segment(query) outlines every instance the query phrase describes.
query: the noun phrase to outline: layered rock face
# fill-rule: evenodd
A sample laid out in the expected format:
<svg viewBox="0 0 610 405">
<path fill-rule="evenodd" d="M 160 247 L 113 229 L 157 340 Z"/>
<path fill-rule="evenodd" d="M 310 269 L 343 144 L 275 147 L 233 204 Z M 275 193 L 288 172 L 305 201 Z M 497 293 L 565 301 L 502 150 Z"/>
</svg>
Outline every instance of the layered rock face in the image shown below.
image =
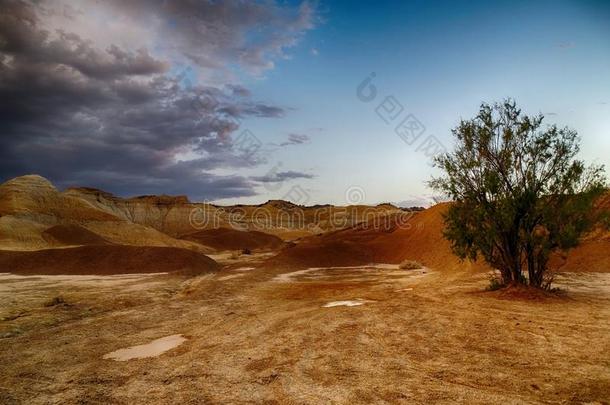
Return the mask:
<svg viewBox="0 0 610 405">
<path fill-rule="evenodd" d="M 52 227 L 76 225 L 110 243 L 141 246 L 165 246 L 182 247 L 207 252 L 218 250 L 204 244 L 210 238 L 198 239 L 192 235 L 204 230 L 225 228 L 237 231 L 257 231 L 249 236 L 234 234 L 245 240 L 252 240 L 254 245 L 265 245 L 267 241 L 261 233 L 274 235 L 284 240 L 294 240 L 299 238 L 347 228 L 361 223 L 384 218 L 390 215 L 410 215 L 410 213 L 390 204 L 371 207 L 362 205 L 341 207 L 327 205 L 306 207 L 279 200 L 272 200 L 260 205 L 238 205 L 225 207 L 206 203 L 191 203 L 186 196 L 145 196 L 130 198 L 121 198 L 101 190 L 83 187 L 67 189 L 61 193 L 47 180 L 35 174 L 16 178 L 0 185 L 0 249 L 31 250 L 53 247 L 79 245 L 49 236 L 47 231 Z M 224 242 L 217 244 L 210 242 L 211 245 L 231 245 Z M 89 235 L 87 240 L 96 238 Z"/>
<path fill-rule="evenodd" d="M 74 188 L 66 190 L 65 194 L 84 200 L 103 211 L 126 220 L 153 228 L 175 237 L 181 237 L 205 229 L 230 228 L 236 230 L 264 232 L 288 240 L 345 228 L 380 217 L 392 214 L 407 214 L 407 212 L 390 204 L 384 204 L 372 207 L 360 205 L 341 207 L 328 205 L 306 207 L 279 200 L 271 200 L 261 205 L 247 205 L 221 206 L 205 203 L 191 203 L 186 196 L 146 196 L 131 198 L 119 198 L 103 191 L 89 188 Z"/>
<path fill-rule="evenodd" d="M 10 180 L 0 186 L 0 248 L 8 250 L 31 250 L 74 245 L 53 237 L 46 232 L 56 226 L 78 226 L 92 234 L 88 236 L 92 241 L 96 236 L 110 243 L 141 246 L 167 246 L 188 248 L 203 251 L 210 251 L 200 245 L 171 237 L 151 227 L 128 220 L 124 216 L 113 213 L 111 209 L 104 209 L 101 205 L 92 203 L 88 200 L 74 193 L 58 191 L 48 180 L 36 175 L 27 175 Z"/>
<path fill-rule="evenodd" d="M 338 207 L 329 205 L 304 207 L 284 201 L 272 200 L 260 205 L 221 206 L 191 202 L 184 196 L 146 196 L 131 198 L 121 198 L 100 190 L 88 188 L 74 188 L 61 192 L 45 179 L 34 174 L 17 178 L 0 185 L 0 250 L 29 251 L 62 247 L 63 252 L 42 254 L 30 259 L 43 264 L 43 258 L 61 258 L 75 260 L 91 252 L 112 252 L 118 256 L 130 251 L 152 259 L 163 252 L 122 249 L 113 246 L 166 247 L 191 250 L 199 254 L 235 250 L 253 250 L 278 251 L 277 255 L 269 259 L 269 264 L 293 267 L 348 266 L 372 263 L 399 263 L 405 259 L 417 260 L 427 266 L 456 272 L 475 268 L 489 270 L 485 265 L 462 263 L 452 253 L 449 244 L 442 235 L 443 224 L 442 215 L 448 205 L 442 204 L 417 212 L 400 209 L 392 205 Z M 610 233 L 606 224 L 602 224 L 583 238 L 581 245 L 566 254 L 554 255 L 550 267 L 566 271 L 609 271 Z M 596 210 L 610 211 L 610 193 L 598 200 Z M 26 259 L 21 256 L 7 255 L 10 263 Z M 125 258 L 124 262 L 128 269 L 138 264 Z M 66 250 L 70 247 L 89 247 L 81 250 Z M 187 264 L 192 258 L 188 255 L 181 255 Z M 180 262 L 174 267 L 189 267 Z"/>
</svg>

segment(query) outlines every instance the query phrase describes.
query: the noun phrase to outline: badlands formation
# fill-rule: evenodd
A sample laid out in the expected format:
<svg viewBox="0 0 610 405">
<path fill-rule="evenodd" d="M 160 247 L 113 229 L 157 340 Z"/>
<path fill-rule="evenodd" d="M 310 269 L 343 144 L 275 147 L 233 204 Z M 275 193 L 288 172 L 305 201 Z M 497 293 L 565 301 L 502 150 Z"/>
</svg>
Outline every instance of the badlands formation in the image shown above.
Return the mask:
<svg viewBox="0 0 610 405">
<path fill-rule="evenodd" d="M 444 203 L 424 210 L 405 210 L 386 203 L 373 207 L 299 206 L 283 201 L 225 207 L 191 202 L 186 197 L 156 196 L 121 198 L 100 190 L 80 187 L 60 191 L 40 175 L 18 177 L 0 186 L 0 403 L 409 403 L 607 403 L 610 379 L 610 233 L 603 223 L 585 236 L 577 248 L 552 258 L 552 269 L 559 292 L 550 293 L 518 287 L 487 292 L 491 270 L 484 263 L 459 262 L 442 236 Z M 610 195 L 599 199 L 596 209 L 610 209 Z M 420 263 L 410 268 L 400 265 L 405 259 Z"/>
<path fill-rule="evenodd" d="M 220 206 L 191 202 L 184 196 L 146 196 L 124 199 L 100 190 L 82 187 L 59 191 L 47 180 L 39 176 L 30 175 L 17 178 L 0 185 L 0 251 L 0 258 L 18 257 L 5 251 L 31 251 L 31 254 L 21 253 L 19 262 L 30 256 L 42 256 L 40 249 L 57 260 L 85 250 L 73 248 L 87 246 L 89 252 L 100 251 L 99 258 L 111 253 L 119 257 L 123 246 L 142 247 L 131 261 L 143 260 L 140 272 L 150 272 L 144 267 L 155 264 L 155 251 L 164 252 L 161 248 L 174 248 L 172 256 L 188 255 L 179 249 L 205 254 L 218 254 L 223 252 L 262 251 L 278 253 L 268 260 L 276 264 L 290 267 L 343 266 L 363 265 L 369 263 L 399 263 L 407 259 L 416 260 L 429 267 L 457 268 L 465 265 L 451 253 L 449 243 L 442 237 L 442 214 L 447 204 L 439 204 L 423 211 L 412 211 L 385 204 L 372 207 L 362 206 L 298 206 L 286 201 L 272 201 L 259 205 Z M 554 257 L 551 265 L 555 270 L 605 272 L 610 262 L 610 232 L 602 227 L 598 227 L 584 238 L 580 246 L 566 254 Z M 606 195 L 597 203 L 600 209 L 610 209 L 610 195 Z M 79 271 L 96 273 L 97 261 L 92 258 L 89 268 Z M 62 262 L 54 260 L 58 269 Z M 132 250 L 124 249 L 125 254 L 131 254 Z"/>
</svg>

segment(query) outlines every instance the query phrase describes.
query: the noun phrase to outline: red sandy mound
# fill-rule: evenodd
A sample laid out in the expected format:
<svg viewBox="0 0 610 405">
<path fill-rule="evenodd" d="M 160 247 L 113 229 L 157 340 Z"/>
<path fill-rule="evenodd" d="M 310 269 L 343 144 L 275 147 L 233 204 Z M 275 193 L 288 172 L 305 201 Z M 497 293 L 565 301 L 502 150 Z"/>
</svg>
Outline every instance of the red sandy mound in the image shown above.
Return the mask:
<svg viewBox="0 0 610 405">
<path fill-rule="evenodd" d="M 379 263 L 399 263 L 406 259 L 416 260 L 424 265 L 441 271 L 450 269 L 453 273 L 473 270 L 486 271 L 490 268 L 481 261 L 477 263 L 462 262 L 452 253 L 450 243 L 442 236 L 443 222 L 442 216 L 449 204 L 440 204 L 415 214 L 406 222 L 397 221 L 391 226 L 374 227 L 362 225 L 347 229 L 322 235 L 305 238 L 298 244 L 281 252 L 269 262 L 292 267 L 318 267 L 362 265 L 374 262 Z M 607 230 L 599 229 L 584 237 L 580 245 L 566 254 L 554 256 L 550 263 L 550 268 L 557 271 L 610 272 L 610 235 Z M 600 201 L 598 206 L 608 206 L 610 199 L 607 194 Z"/>
<path fill-rule="evenodd" d="M 151 247 L 108 245 L 84 246 L 69 248 L 21 252 L 13 251 L 0 251 L 0 272 L 8 272 L 18 274 L 74 275 L 101 275 L 168 272 L 180 272 L 190 274 L 197 274 L 217 270 L 219 266 L 215 261 L 202 254 L 185 249 L 169 247 Z"/>
<path fill-rule="evenodd" d="M 381 263 L 399 263 L 406 259 L 416 260 L 427 266 L 447 268 L 460 266 L 459 259 L 452 254 L 449 244 L 442 235 L 442 214 L 446 208 L 447 204 L 441 204 L 415 214 L 408 220 L 404 222 L 397 217 L 388 217 L 388 221 L 377 226 L 363 225 L 323 235 L 306 238 L 296 246 L 284 250 L 272 260 L 279 264 L 303 267 L 334 266 L 348 266 L 365 264 L 374 262 Z"/>
<path fill-rule="evenodd" d="M 208 229 L 185 235 L 181 238 L 220 250 L 241 250 L 245 249 L 256 250 L 271 250 L 281 248 L 284 244 L 283 240 L 276 236 L 257 231 L 243 231 L 226 228 L 220 228 L 216 229 Z"/>
<path fill-rule="evenodd" d="M 78 225 L 55 225 L 45 230 L 41 235 L 48 241 L 64 245 L 104 245 L 111 243 L 97 234 L 88 230 Z"/>
<path fill-rule="evenodd" d="M 562 294 L 559 292 L 554 292 L 542 290 L 543 289 L 522 285 L 512 285 L 493 291 L 486 291 L 479 293 L 494 296 L 499 299 L 512 301 L 516 300 L 527 301 L 542 301 L 562 299 Z"/>
<path fill-rule="evenodd" d="M 314 237 L 308 240 L 284 250 L 278 255 L 270 260 L 271 263 L 296 267 L 308 268 L 309 267 L 332 267 L 355 266 L 367 264 L 375 262 L 373 254 L 365 247 L 349 241 L 333 240 L 321 242 Z"/>
<path fill-rule="evenodd" d="M 565 253 L 556 254 L 552 256 L 549 265 L 550 268 L 560 272 L 599 272 L 606 273 L 610 272 L 610 231 L 606 225 L 602 222 L 593 231 L 583 237 L 579 245 Z M 597 214 L 610 216 L 610 191 L 601 196 L 595 203 L 595 209 Z"/>
<path fill-rule="evenodd" d="M 400 226 L 392 233 L 382 235 L 369 244 L 375 250 L 378 261 L 393 263 L 398 263 L 405 259 L 417 260 L 427 266 L 432 266 L 436 267 L 457 265 L 460 261 L 452 254 L 449 242 L 442 236 L 443 224 L 442 214 L 446 211 L 448 204 L 439 204 L 416 214 L 406 225 Z"/>
<path fill-rule="evenodd" d="M 551 260 L 549 266 L 550 268 L 560 272 L 599 272 L 606 273 L 610 272 L 610 239 L 604 239 L 600 240 L 585 240 L 578 246 L 570 250 L 567 254 L 555 255 Z"/>
</svg>

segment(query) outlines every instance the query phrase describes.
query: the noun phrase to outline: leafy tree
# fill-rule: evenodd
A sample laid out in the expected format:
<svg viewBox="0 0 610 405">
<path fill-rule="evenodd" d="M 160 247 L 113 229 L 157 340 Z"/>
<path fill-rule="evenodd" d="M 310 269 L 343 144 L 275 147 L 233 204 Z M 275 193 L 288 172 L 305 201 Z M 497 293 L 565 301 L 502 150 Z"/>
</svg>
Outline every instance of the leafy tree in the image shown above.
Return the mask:
<svg viewBox="0 0 610 405">
<path fill-rule="evenodd" d="M 461 258 L 476 260 L 480 256 L 489 264 L 500 271 L 504 284 L 520 283 L 546 287 L 551 283 L 544 277 L 551 253 L 558 250 L 566 250 L 576 245 L 581 235 L 594 224 L 593 211 L 594 200 L 605 190 L 605 178 L 603 166 L 587 166 L 575 157 L 579 151 L 579 139 L 576 132 L 567 128 L 560 129 L 553 125 L 542 128 L 543 116 L 525 116 L 513 101 L 509 99 L 492 105 L 483 103 L 477 116 L 470 120 L 464 120 L 452 131 L 456 141 L 455 151 L 438 156 L 435 160 L 435 166 L 441 169 L 443 174 L 430 180 L 431 187 L 445 194 L 453 200 L 445 215 L 445 237 L 451 242 L 454 253 Z"/>
</svg>

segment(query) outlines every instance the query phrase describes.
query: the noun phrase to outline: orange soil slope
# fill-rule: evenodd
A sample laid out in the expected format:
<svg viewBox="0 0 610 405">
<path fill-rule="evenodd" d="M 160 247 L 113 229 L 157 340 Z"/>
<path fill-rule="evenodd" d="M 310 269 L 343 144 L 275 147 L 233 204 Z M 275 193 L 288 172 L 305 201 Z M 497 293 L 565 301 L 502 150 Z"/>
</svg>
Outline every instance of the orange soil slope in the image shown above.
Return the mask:
<svg viewBox="0 0 610 405">
<path fill-rule="evenodd" d="M 295 246 L 284 250 L 271 260 L 279 264 L 302 267 L 333 266 L 348 266 L 365 264 L 374 262 L 383 263 L 399 263 L 406 259 L 418 260 L 424 265 L 432 267 L 456 267 L 461 263 L 451 252 L 449 244 L 442 236 L 442 213 L 446 208 L 447 204 L 440 204 L 429 209 L 416 213 L 407 221 L 403 222 L 392 216 L 388 216 L 388 222 L 380 224 L 376 227 L 369 226 L 362 224 L 356 227 L 319 236 L 307 238 Z"/>
<path fill-rule="evenodd" d="M 439 270 L 484 271 L 490 268 L 481 261 L 473 264 L 469 261 L 461 262 L 451 251 L 450 244 L 442 235 L 443 223 L 442 214 L 449 207 L 447 203 L 437 205 L 416 214 L 405 223 L 398 222 L 392 226 L 378 229 L 362 226 L 358 226 L 348 229 L 303 239 L 301 243 L 284 250 L 277 256 L 269 260 L 274 264 L 292 267 L 320 267 L 361 265 L 371 263 L 399 263 L 406 259 L 416 260 L 427 266 Z M 557 271 L 610 272 L 610 233 L 606 230 L 598 229 L 583 238 L 579 246 L 562 255 L 558 255 L 551 260 L 550 268 Z M 598 206 L 609 205 L 610 195 L 605 195 Z"/>
<path fill-rule="evenodd" d="M 610 231 L 607 226 L 600 224 L 591 232 L 583 237 L 580 244 L 569 252 L 555 255 L 551 260 L 550 267 L 559 271 L 572 272 L 610 272 Z M 600 197 L 594 206 L 599 214 L 610 215 L 610 192 Z"/>
<path fill-rule="evenodd" d="M 220 267 L 214 260 L 202 254 L 190 250 L 170 247 L 151 247 L 106 245 L 92 246 L 94 245 L 69 248 L 49 249 L 34 251 L 0 251 L 0 272 L 7 272 L 28 275 L 107 275 L 141 273 L 176 272 L 192 274 L 198 274 L 216 270 Z"/>
<path fill-rule="evenodd" d="M 42 232 L 42 236 L 50 242 L 60 245 L 70 246 L 87 245 L 103 245 L 111 243 L 97 234 L 81 226 L 72 224 L 67 224 L 65 225 L 56 225 L 49 228 Z"/>
<path fill-rule="evenodd" d="M 181 238 L 220 250 L 240 250 L 244 249 L 257 250 L 273 250 L 282 247 L 284 244 L 283 240 L 276 236 L 257 231 L 244 231 L 226 228 L 220 228 L 216 229 L 208 229 L 188 234 Z"/>
<path fill-rule="evenodd" d="M 552 258 L 550 262 L 550 268 L 563 272 L 595 272 L 606 273 L 610 272 L 610 239 L 605 239 L 601 240 L 585 240 L 578 246 L 570 251 L 566 254 L 558 255 Z"/>
</svg>

